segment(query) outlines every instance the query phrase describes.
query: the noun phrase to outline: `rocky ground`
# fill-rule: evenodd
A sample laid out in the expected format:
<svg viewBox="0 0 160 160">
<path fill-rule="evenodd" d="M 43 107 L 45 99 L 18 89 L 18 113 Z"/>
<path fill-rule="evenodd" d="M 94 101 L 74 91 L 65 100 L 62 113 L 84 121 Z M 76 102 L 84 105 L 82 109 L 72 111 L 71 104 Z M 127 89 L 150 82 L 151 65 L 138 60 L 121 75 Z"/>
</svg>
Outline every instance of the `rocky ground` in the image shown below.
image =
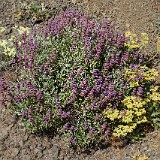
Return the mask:
<svg viewBox="0 0 160 160">
<path fill-rule="evenodd" d="M 155 131 L 148 134 L 146 138 L 141 141 L 134 144 L 131 144 L 120 149 L 111 146 L 107 148 L 94 151 L 88 154 L 86 153 L 78 153 L 69 148 L 65 146 L 63 141 L 59 136 L 54 137 L 47 135 L 33 135 L 25 132 L 23 125 L 18 121 L 16 116 L 12 116 L 8 113 L 7 113 L 0 116 L 0 125 L 1 129 L 0 136 L 0 160 L 46 160 L 83 160 L 81 159 L 88 160 L 136 160 L 135 156 L 140 157 L 148 157 L 149 160 L 160 160 L 160 143 L 158 143 L 160 140 L 160 131 Z"/>
<path fill-rule="evenodd" d="M 94 151 L 89 154 L 85 153 L 78 153 L 64 145 L 64 143 L 60 137 L 56 136 L 54 137 L 52 134 L 34 135 L 27 133 L 17 117 L 10 113 L 11 110 L 0 107 L 0 160 L 46 160 L 83 160 L 131 160 L 148 157 L 149 160 L 160 160 L 160 138 L 160 131 L 158 130 L 152 132 L 147 134 L 146 138 L 134 144 L 131 144 L 119 149 L 120 148 L 115 148 L 116 144 L 107 148 Z M 84 12 L 93 16 L 99 19 L 107 17 L 113 20 L 117 23 L 117 29 L 123 31 L 129 30 L 138 35 L 143 32 L 146 32 L 149 36 L 149 44 L 143 51 L 148 55 L 150 60 L 154 55 L 154 63 L 157 68 L 159 67 L 159 60 L 158 62 L 159 53 L 156 48 L 157 38 L 158 34 L 160 34 L 160 28 L 156 28 L 156 22 L 160 13 L 160 0 L 140 0 L 123 0 L 119 1 L 115 0 L 72 0 L 72 2 L 65 0 L 51 0 L 45 1 L 39 0 L 39 4 L 41 2 L 48 3 L 53 14 L 56 14 L 59 10 L 67 8 L 69 6 L 75 6 L 80 9 Z M 4 35 L 0 35 L 0 38 L 7 38 L 13 32 L 11 29 L 15 24 L 14 14 L 17 9 L 18 11 L 17 5 L 19 1 L 17 0 L 1 0 L 0 3 L 0 26 L 4 26 L 8 28 Z M 17 23 L 23 25 L 31 26 L 30 22 L 22 21 Z"/>
</svg>

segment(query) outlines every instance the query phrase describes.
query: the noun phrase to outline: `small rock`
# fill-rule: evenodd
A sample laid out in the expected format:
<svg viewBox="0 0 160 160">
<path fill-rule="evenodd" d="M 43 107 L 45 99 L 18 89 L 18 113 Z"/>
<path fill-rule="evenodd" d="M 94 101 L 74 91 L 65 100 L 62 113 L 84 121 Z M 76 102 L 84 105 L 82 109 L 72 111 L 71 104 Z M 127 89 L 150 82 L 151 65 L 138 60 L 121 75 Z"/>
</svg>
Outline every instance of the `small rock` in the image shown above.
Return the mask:
<svg viewBox="0 0 160 160">
<path fill-rule="evenodd" d="M 70 160 L 70 158 L 68 157 L 64 157 L 64 160 Z"/>
<path fill-rule="evenodd" d="M 9 134 L 8 129 L 4 128 L 6 129 L 2 129 L 2 131 L 0 133 L 0 141 L 4 141 L 7 137 L 8 139 Z"/>
<path fill-rule="evenodd" d="M 24 155 L 29 154 L 31 152 L 29 148 L 24 148 L 26 149 L 22 149 L 21 154 Z"/>
<path fill-rule="evenodd" d="M 37 148 L 35 148 L 34 151 L 35 155 L 36 154 L 40 152 L 42 151 Z"/>
<path fill-rule="evenodd" d="M 12 152 L 11 155 L 13 157 L 17 156 L 19 154 L 20 150 L 21 149 L 16 148 L 12 148 L 11 151 Z"/>
<path fill-rule="evenodd" d="M 59 152 L 60 152 L 60 148 L 56 145 L 52 145 L 54 146 L 48 151 L 50 155 L 50 157 L 54 158 L 58 158 Z"/>
<path fill-rule="evenodd" d="M 21 159 L 22 160 L 31 160 L 31 156 L 29 155 L 23 155 Z"/>
<path fill-rule="evenodd" d="M 80 0 L 72 0 L 73 5 L 74 4 L 79 3 L 82 1 Z"/>
<path fill-rule="evenodd" d="M 7 148 L 5 144 L 3 143 L 1 143 L 0 146 L 0 151 L 5 151 Z"/>
<path fill-rule="evenodd" d="M 5 34 L 7 35 L 11 33 L 12 33 L 12 28 L 8 28 L 7 30 L 6 28 Z"/>
<path fill-rule="evenodd" d="M 39 158 L 41 158 L 43 156 L 43 152 L 44 148 L 42 147 L 38 147 L 34 146 L 33 148 L 32 146 L 33 149 L 31 149 L 31 146 L 30 149 L 32 150 L 33 150 L 34 154 Z"/>
<path fill-rule="evenodd" d="M 43 155 L 48 155 L 48 149 L 44 149 L 46 150 L 43 150 Z"/>
<path fill-rule="evenodd" d="M 21 148 L 24 144 L 24 141 L 22 140 L 21 141 L 20 139 L 19 144 Z"/>
<path fill-rule="evenodd" d="M 27 141 L 29 137 L 29 135 L 27 133 L 23 138 L 24 141 Z"/>
</svg>

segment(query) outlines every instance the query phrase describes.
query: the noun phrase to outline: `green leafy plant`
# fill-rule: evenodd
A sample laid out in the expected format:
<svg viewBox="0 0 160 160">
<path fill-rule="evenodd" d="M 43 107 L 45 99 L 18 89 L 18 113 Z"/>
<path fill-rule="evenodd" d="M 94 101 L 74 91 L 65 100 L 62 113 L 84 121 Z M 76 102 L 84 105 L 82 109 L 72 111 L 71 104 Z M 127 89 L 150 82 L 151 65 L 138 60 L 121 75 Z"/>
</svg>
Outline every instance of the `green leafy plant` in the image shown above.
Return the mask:
<svg viewBox="0 0 160 160">
<path fill-rule="evenodd" d="M 19 11 L 15 13 L 15 17 L 18 21 L 21 20 L 30 20 L 34 23 L 37 24 L 35 23 L 40 23 L 40 22 L 48 20 L 50 17 L 51 19 L 51 10 L 44 5 L 44 3 L 38 4 L 37 2 L 33 2 L 29 4 L 25 3 L 21 3 L 19 4 L 20 8 L 20 10 Z"/>
</svg>

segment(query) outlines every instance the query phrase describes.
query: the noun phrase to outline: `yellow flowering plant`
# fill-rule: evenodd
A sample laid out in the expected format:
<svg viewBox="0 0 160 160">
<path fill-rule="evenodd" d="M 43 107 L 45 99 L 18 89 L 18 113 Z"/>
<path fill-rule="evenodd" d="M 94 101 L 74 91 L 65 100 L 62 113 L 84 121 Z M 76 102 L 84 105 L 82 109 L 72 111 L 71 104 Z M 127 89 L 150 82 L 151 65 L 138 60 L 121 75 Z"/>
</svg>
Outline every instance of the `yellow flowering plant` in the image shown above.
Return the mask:
<svg viewBox="0 0 160 160">
<path fill-rule="evenodd" d="M 129 47 L 130 49 L 134 49 L 141 48 L 147 45 L 149 41 L 149 39 L 147 33 L 141 33 L 141 37 L 142 38 L 138 39 L 136 34 L 129 32 L 131 31 L 126 31 L 125 34 L 126 37 L 129 37 L 130 40 L 126 43 L 125 42 L 125 46 Z"/>
<path fill-rule="evenodd" d="M 2 51 L 4 54 L 5 55 L 11 57 L 15 57 L 16 53 L 16 49 L 13 43 L 14 41 L 15 40 L 19 37 L 17 36 L 12 35 L 9 39 L 0 39 L 0 47 Z M 12 27 L 17 30 L 20 37 L 23 33 L 26 33 L 28 35 L 30 32 L 30 28 L 21 26 L 17 27 L 19 26 L 14 26 L 16 27 Z M 6 31 L 5 30 L 5 28 L 4 27 L 0 27 L 0 32 Z"/>
<path fill-rule="evenodd" d="M 127 97 L 126 95 L 122 101 L 121 100 L 122 104 L 119 107 L 115 109 L 110 109 L 112 108 L 110 105 L 109 109 L 105 110 L 103 113 L 104 116 L 109 119 L 114 123 L 113 131 L 113 135 L 117 137 L 125 137 L 129 135 L 129 136 L 135 131 L 139 128 L 146 123 L 152 123 L 159 126 L 160 118 L 159 120 L 160 112 L 160 99 L 159 86 L 151 87 L 151 85 L 158 75 L 158 71 L 154 69 L 151 69 L 145 66 L 141 66 L 141 67 L 126 69 L 124 76 L 126 79 L 129 85 L 129 91 Z M 142 97 L 141 93 L 141 89 L 144 84 L 145 92 Z M 132 95 L 130 94 L 134 89 L 139 89 L 136 94 Z M 138 77 L 142 77 L 139 80 Z"/>
</svg>

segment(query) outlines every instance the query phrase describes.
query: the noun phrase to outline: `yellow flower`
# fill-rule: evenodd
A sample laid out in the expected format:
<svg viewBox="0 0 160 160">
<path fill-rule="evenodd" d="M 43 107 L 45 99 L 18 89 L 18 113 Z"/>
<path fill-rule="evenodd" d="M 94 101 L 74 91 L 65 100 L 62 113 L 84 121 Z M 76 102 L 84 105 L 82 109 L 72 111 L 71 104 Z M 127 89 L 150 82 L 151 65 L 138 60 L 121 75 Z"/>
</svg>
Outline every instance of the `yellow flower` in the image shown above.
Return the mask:
<svg viewBox="0 0 160 160">
<path fill-rule="evenodd" d="M 143 73 L 144 79 L 148 81 L 155 80 L 155 79 L 158 75 L 158 71 L 155 69 L 148 69 L 150 70 L 146 71 Z"/>
<path fill-rule="evenodd" d="M 160 93 L 156 92 L 154 92 L 150 95 L 150 99 L 154 101 L 160 101 Z"/>
<path fill-rule="evenodd" d="M 135 87 L 139 86 L 139 83 L 137 82 L 130 82 L 130 87 Z"/>
<path fill-rule="evenodd" d="M 0 40 L 0 46 L 4 47 L 5 48 L 6 47 L 8 43 L 7 44 L 7 40 Z"/>
<path fill-rule="evenodd" d="M 135 48 L 139 48 L 140 46 L 140 44 L 133 44 L 135 45 L 131 45 L 130 48 L 135 49 Z"/>
<path fill-rule="evenodd" d="M 149 39 L 147 33 L 141 33 L 141 44 L 144 45 L 148 44 Z"/>
<path fill-rule="evenodd" d="M 146 111 L 143 107 L 142 109 L 140 109 L 136 111 L 135 112 L 134 114 L 138 116 L 140 116 L 146 113 Z"/>
<path fill-rule="evenodd" d="M 121 118 L 119 117 L 120 111 L 118 109 L 114 109 L 114 110 L 109 109 L 109 110 L 103 112 L 104 115 L 112 121 L 114 121 L 116 119 Z"/>
<path fill-rule="evenodd" d="M 136 44 L 138 40 L 137 37 L 137 35 L 135 34 L 131 34 L 130 38 L 131 44 Z"/>
<path fill-rule="evenodd" d="M 148 157 L 144 156 L 143 157 L 139 157 L 138 160 L 148 160 Z"/>
<path fill-rule="evenodd" d="M 113 130 L 113 135 L 117 137 L 124 136 L 125 136 L 129 133 L 133 132 L 133 129 L 135 129 L 136 125 L 129 125 L 131 126 L 127 125 L 119 125 L 118 127 Z"/>
<path fill-rule="evenodd" d="M 128 37 L 132 34 L 131 33 L 130 31 L 126 31 L 125 34 L 126 37 Z"/>
<path fill-rule="evenodd" d="M 0 27 L 0 33 L 4 32 L 5 30 L 5 28 L 4 27 Z"/>
<path fill-rule="evenodd" d="M 156 92 L 159 88 L 159 86 L 155 86 L 155 87 L 149 90 L 152 92 Z"/>
<path fill-rule="evenodd" d="M 125 42 L 125 46 L 127 46 L 131 49 L 140 48 L 141 44 L 139 43 L 138 42 L 137 35 L 130 32 L 130 31 L 126 31 L 128 32 L 125 32 L 125 36 L 128 37 L 130 37 L 130 39 L 126 44 Z"/>
<path fill-rule="evenodd" d="M 13 41 L 16 37 L 12 35 L 9 40 L 9 41 Z"/>
<path fill-rule="evenodd" d="M 136 119 L 137 124 L 139 124 L 147 122 L 147 118 L 144 116 L 142 117 L 137 117 L 137 121 Z"/>
<path fill-rule="evenodd" d="M 134 117 L 133 115 L 134 111 L 130 110 L 127 110 L 125 114 L 122 118 L 122 122 L 128 123 L 132 122 L 132 121 Z"/>
<path fill-rule="evenodd" d="M 142 66 L 139 68 L 147 70 L 148 68 L 148 66 L 147 68 L 145 64 L 144 66 Z"/>
<path fill-rule="evenodd" d="M 21 27 L 17 28 L 17 29 L 19 33 L 19 34 L 23 34 L 25 31 L 28 35 L 30 32 L 30 28 L 26 27 L 19 26 Z"/>
<path fill-rule="evenodd" d="M 144 100 L 146 103 L 150 102 L 150 99 L 149 98 L 145 98 Z"/>
</svg>

